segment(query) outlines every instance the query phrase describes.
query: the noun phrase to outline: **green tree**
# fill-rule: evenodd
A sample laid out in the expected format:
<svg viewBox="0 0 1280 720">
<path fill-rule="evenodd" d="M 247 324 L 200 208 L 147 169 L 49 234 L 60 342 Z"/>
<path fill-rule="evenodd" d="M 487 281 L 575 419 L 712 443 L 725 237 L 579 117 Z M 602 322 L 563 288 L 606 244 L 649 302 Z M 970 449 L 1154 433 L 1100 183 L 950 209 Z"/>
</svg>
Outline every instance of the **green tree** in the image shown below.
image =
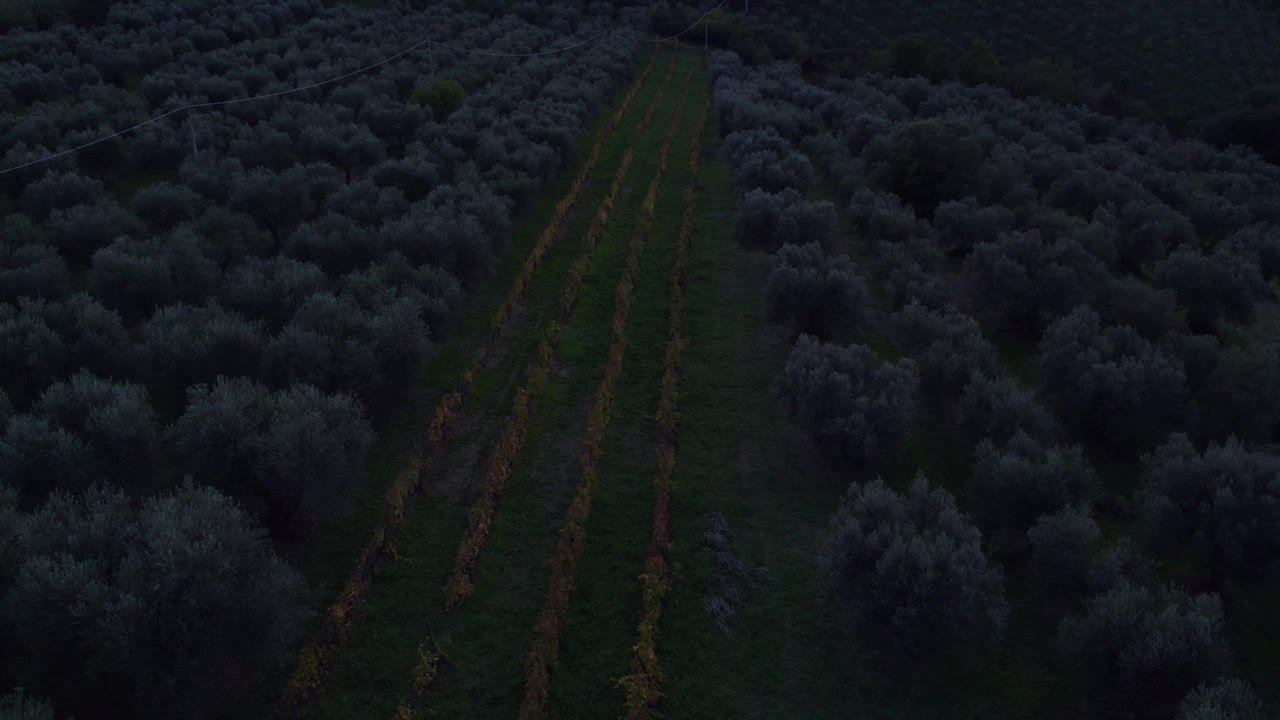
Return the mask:
<svg viewBox="0 0 1280 720">
<path fill-rule="evenodd" d="M 461 107 L 465 94 L 461 85 L 455 81 L 447 78 L 437 78 L 428 85 L 420 86 L 413 91 L 410 99 L 413 103 L 431 108 L 434 119 L 438 122 L 442 122 L 450 115 Z"/>
</svg>

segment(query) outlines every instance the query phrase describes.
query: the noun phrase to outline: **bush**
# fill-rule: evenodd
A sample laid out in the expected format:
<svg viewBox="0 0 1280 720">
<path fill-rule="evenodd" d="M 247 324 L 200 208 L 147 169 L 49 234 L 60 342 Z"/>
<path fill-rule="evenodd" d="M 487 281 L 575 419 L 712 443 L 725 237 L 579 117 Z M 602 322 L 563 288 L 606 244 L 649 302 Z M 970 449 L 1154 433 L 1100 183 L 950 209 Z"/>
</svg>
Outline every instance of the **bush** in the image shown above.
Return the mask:
<svg viewBox="0 0 1280 720">
<path fill-rule="evenodd" d="M 54 708 L 46 702 L 26 695 L 21 687 L 0 698 L 0 720 L 55 720 Z"/>
<path fill-rule="evenodd" d="M 974 373 L 995 375 L 1001 366 L 995 348 L 984 338 L 979 324 L 950 305 L 940 310 L 931 310 L 915 300 L 892 316 L 891 322 L 902 349 L 911 356 L 918 369 L 922 391 L 931 400 L 940 406 L 953 402 Z"/>
<path fill-rule="evenodd" d="M 1102 440 L 1120 452 L 1134 457 L 1161 439 L 1184 418 L 1187 401 L 1186 374 L 1180 361 L 1166 351 L 1153 345 L 1128 327 L 1104 327 L 1097 313 L 1082 305 L 1069 315 L 1058 320 L 1046 330 L 1040 344 L 1040 379 L 1044 396 L 1052 402 L 1064 424 L 1079 435 Z"/>
<path fill-rule="evenodd" d="M 188 232 L 180 231 L 164 239 L 156 238 L 144 241 L 122 238 L 95 253 L 88 280 L 95 297 L 125 317 L 135 319 L 149 317 L 159 308 L 178 302 L 201 303 L 220 285 L 220 270 L 216 264 L 204 256 L 195 237 Z"/>
<path fill-rule="evenodd" d="M 1113 278 L 1101 288 L 1097 302 L 1097 310 L 1108 324 L 1130 326 L 1146 339 L 1156 341 L 1183 328 L 1185 324 L 1175 294 L 1172 290 L 1155 288 L 1137 277 L 1127 275 L 1119 278 Z"/>
<path fill-rule="evenodd" d="M 849 210 L 860 231 L 868 234 L 877 240 L 905 241 L 917 238 L 930 238 L 932 230 L 927 222 L 917 217 L 913 209 L 902 204 L 898 197 L 890 194 L 877 193 L 865 188 L 861 188 L 851 196 Z"/>
<path fill-rule="evenodd" d="M 974 444 L 985 437 L 998 444 L 1006 442 L 1020 432 L 1035 440 L 1046 441 L 1056 436 L 1058 431 L 1054 419 L 1032 390 L 1027 389 L 1012 377 L 993 378 L 980 373 L 973 373 L 965 385 L 955 406 L 955 420 L 966 439 Z"/>
<path fill-rule="evenodd" d="M 817 242 L 803 245 L 784 244 L 773 257 L 772 269 L 765 283 L 766 306 L 770 320 L 791 325 L 801 332 L 827 339 L 834 324 L 841 320 L 858 322 L 868 301 L 868 292 L 847 255 L 827 256 Z"/>
<path fill-rule="evenodd" d="M 104 708 L 156 717 L 208 718 L 224 712 L 286 657 L 308 618 L 302 577 L 274 554 L 269 543 L 236 505 L 214 491 L 187 485 L 172 493 L 147 499 L 136 509 L 120 491 L 97 487 L 83 496 L 57 495 L 41 510 L 19 522 L 20 565 L 5 596 L 3 619 L 15 641 L 13 649 L 23 661 L 12 668 L 17 679 L 36 692 L 68 700 L 67 710 L 91 716 Z"/>
<path fill-rule="evenodd" d="M 1120 708 L 1151 718 L 1169 717 L 1189 690 L 1223 677 L 1230 666 L 1231 654 L 1225 635 L 1222 603 L 1216 594 L 1189 595 L 1171 590 L 1162 591 L 1122 584 L 1090 599 L 1084 614 L 1067 617 L 1058 626 L 1058 645 L 1062 654 L 1088 668 Z"/>
<path fill-rule="evenodd" d="M 193 220 L 198 217 L 206 202 L 194 191 L 185 186 L 162 181 L 142 188 L 133 196 L 132 205 L 135 213 L 156 231 L 168 230 L 180 223 Z"/>
<path fill-rule="evenodd" d="M 327 391 L 354 391 L 366 405 L 379 408 L 392 401 L 428 357 L 433 348 L 429 331 L 422 320 L 422 310 L 412 298 L 405 297 L 366 311 L 349 298 L 319 292 L 303 302 L 288 325 L 266 347 L 267 378 L 276 386 L 283 387 L 293 382 L 313 384 Z"/>
<path fill-rule="evenodd" d="M 993 530 L 1011 531 L 1020 537 L 1041 515 L 1056 513 L 1070 505 L 1085 501 L 1097 482 L 1097 475 L 1080 447 L 1047 446 L 1019 431 L 1003 446 L 984 439 L 975 450 L 970 485 L 970 495 L 979 520 L 983 527 Z"/>
<path fill-rule="evenodd" d="M 0 306 L 0 366 L 7 371 L 0 376 L 0 385 L 17 408 L 27 408 L 54 379 L 62 375 L 69 363 L 68 348 L 60 336 L 41 318 L 24 307 L 14 316 L 4 317 L 5 306 Z"/>
<path fill-rule="evenodd" d="M 770 128 L 742 130 L 728 134 L 723 142 L 722 151 L 729 165 L 734 169 L 737 185 L 743 190 L 762 189 L 767 192 L 776 193 L 793 190 L 802 194 L 808 191 L 812 185 L 814 173 L 812 165 L 806 157 L 795 150 L 794 146 L 774 129 Z"/>
<path fill-rule="evenodd" d="M 140 236 L 145 230 L 144 225 L 136 218 L 110 199 L 103 199 L 92 204 L 78 205 L 68 209 L 55 210 L 48 222 L 52 239 L 63 255 L 73 264 L 82 264 L 89 260 L 95 252 L 106 247 L 119 238 Z"/>
<path fill-rule="evenodd" d="M 1205 439 L 1224 440 L 1232 436 L 1248 441 L 1263 443 L 1280 440 L 1280 344 L 1257 341 L 1242 347 L 1232 347 L 1222 351 L 1197 397 L 1200 414 L 1199 435 Z"/>
<path fill-rule="evenodd" d="M 1258 720 L 1261 716 L 1262 706 L 1252 689 L 1246 682 L 1235 678 L 1216 681 L 1213 685 L 1203 685 L 1191 691 L 1178 707 L 1176 720 Z"/>
<path fill-rule="evenodd" d="M 12 487 L 26 504 L 37 502 L 56 489 L 82 490 L 105 477 L 105 471 L 92 447 L 85 440 L 50 422 L 48 418 L 30 415 L 17 415 L 10 419 L 0 440 L 0 487 Z"/>
<path fill-rule="evenodd" d="M 198 385 L 190 390 L 187 409 L 171 430 L 173 442 L 184 468 L 199 481 L 212 484 L 244 502 L 249 509 L 265 519 L 269 526 L 287 535 L 307 532 L 319 515 L 363 474 L 366 455 L 372 440 L 372 431 L 358 402 L 347 395 L 326 395 L 313 387 L 301 385 L 275 393 L 247 379 L 221 379 L 214 386 Z"/>
<path fill-rule="evenodd" d="M 1023 334 L 1037 333 L 1048 323 L 1088 300 L 1099 277 L 1105 276 L 1105 269 L 1086 251 L 1071 239 L 1050 244 L 1043 241 L 1038 231 L 1006 233 L 993 242 L 983 242 L 976 246 L 964 265 L 964 276 L 978 306 L 1002 320 L 1010 329 Z"/>
<path fill-rule="evenodd" d="M 1200 454 L 1185 435 L 1176 434 L 1143 459 L 1143 516 L 1154 541 L 1180 555 L 1189 551 L 1206 568 L 1211 581 L 1219 585 L 1227 573 L 1233 576 L 1274 576 L 1280 567 L 1280 481 L 1280 457 L 1266 451 L 1246 449 L 1237 439 L 1221 445 L 1210 445 Z"/>
<path fill-rule="evenodd" d="M 773 252 L 787 244 L 801 245 L 816 243 L 825 249 L 829 247 L 834 236 L 836 221 L 834 206 L 826 201 L 813 202 L 805 200 L 798 191 L 786 190 L 776 194 L 758 189 L 745 192 L 739 204 L 739 216 L 734 234 L 744 246 Z"/>
<path fill-rule="evenodd" d="M 1173 290 L 1182 306 L 1186 309 L 1188 324 L 1195 332 L 1214 332 L 1223 320 L 1245 324 L 1251 321 L 1256 302 L 1266 294 L 1267 287 L 1257 267 L 1238 255 L 1225 250 L 1206 255 L 1194 250 L 1179 250 L 1169 256 L 1158 272 L 1156 280 L 1161 286 Z"/>
<path fill-rule="evenodd" d="M 972 128 L 958 121 L 920 120 L 897 125 L 888 135 L 873 140 L 861 155 L 866 164 L 868 177 L 880 189 L 896 194 L 915 209 L 918 215 L 932 216 L 940 202 L 969 196 L 984 197 L 984 151 L 973 135 Z"/>
<path fill-rule="evenodd" d="M 437 122 L 442 123 L 454 112 L 461 108 L 465 95 L 464 88 L 457 82 L 448 78 L 438 77 L 429 85 L 420 86 L 414 90 L 410 98 L 410 102 L 431 108 L 433 119 Z"/>
<path fill-rule="evenodd" d="M 142 341 L 138 348 L 140 370 L 159 408 L 167 415 L 176 415 L 180 410 L 188 388 L 198 383 L 211 383 L 220 377 L 259 377 L 267 349 L 263 326 L 215 304 L 200 308 L 183 305 L 175 305 L 158 310 L 142 327 Z"/>
<path fill-rule="evenodd" d="M 1194 248 L 1199 244 L 1194 228 L 1185 216 L 1159 202 L 1143 202 L 1134 200 L 1122 205 L 1116 226 L 1119 231 L 1116 235 L 1120 270 L 1139 274 L 1152 264 L 1163 260 L 1174 250 Z"/>
<path fill-rule="evenodd" d="M 65 261 L 53 247 L 37 244 L 13 247 L 0 242 L 0 302 L 13 302 L 19 298 L 38 298 L 56 300 L 65 297 L 70 288 L 71 276 Z"/>
<path fill-rule="evenodd" d="M 950 254 L 962 256 L 968 254 L 977 244 L 995 241 L 1004 234 L 1013 231 L 1015 224 L 1014 212 L 1002 207 L 986 207 L 979 205 L 975 197 L 967 197 L 960 200 L 941 202 L 933 214 L 933 226 L 938 232 L 940 246 Z"/>
<path fill-rule="evenodd" d="M 159 469 L 159 432 L 157 422 L 146 389 L 139 385 L 103 379 L 82 370 L 66 381 L 57 383 L 49 387 L 34 406 L 34 412 L 50 421 L 51 427 L 67 431 L 84 442 L 96 459 L 95 466 L 102 467 L 106 476 L 121 487 L 145 491 L 152 474 Z"/>
<path fill-rule="evenodd" d="M 896 450 L 902 444 L 914 416 L 918 380 L 915 366 L 909 359 L 892 363 L 881 362 L 868 347 L 856 344 L 845 347 L 822 343 L 812 336 L 802 335 L 791 353 L 779 382 L 780 393 L 790 404 L 791 415 L 838 464 L 853 467 L 864 466 Z"/>
<path fill-rule="evenodd" d="M 832 521 L 822 556 L 832 601 L 859 635 L 901 653 L 915 655 L 960 640 L 990 643 L 1001 637 L 1008 613 L 1001 571 L 982 554 L 981 533 L 956 509 L 954 498 L 942 488 L 931 488 L 923 475 L 916 478 L 905 496 L 891 491 L 882 481 L 852 485 Z"/>
<path fill-rule="evenodd" d="M 1101 531 L 1087 509 L 1079 506 L 1071 506 L 1050 514 L 1042 515 L 1027 532 L 1027 542 L 1030 549 L 1030 569 L 1038 584 L 1054 597 L 1074 598 L 1083 595 L 1088 587 L 1091 554 L 1101 539 Z"/>
<path fill-rule="evenodd" d="M 1128 584 L 1138 587 L 1152 587 L 1155 582 L 1155 565 L 1131 540 L 1125 538 L 1103 550 L 1092 560 L 1088 572 L 1088 585 L 1090 592 L 1096 595 L 1108 592 L 1124 584 Z"/>
</svg>

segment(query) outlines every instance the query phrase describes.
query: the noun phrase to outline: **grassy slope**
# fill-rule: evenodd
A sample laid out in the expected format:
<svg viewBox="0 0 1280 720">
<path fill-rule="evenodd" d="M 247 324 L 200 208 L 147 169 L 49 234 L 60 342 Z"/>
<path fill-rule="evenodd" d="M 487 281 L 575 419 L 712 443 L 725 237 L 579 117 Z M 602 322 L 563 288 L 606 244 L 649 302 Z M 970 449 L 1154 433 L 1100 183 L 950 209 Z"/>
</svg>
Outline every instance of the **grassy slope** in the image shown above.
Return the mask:
<svg viewBox="0 0 1280 720">
<path fill-rule="evenodd" d="M 514 474 L 502 515 L 480 563 L 476 594 L 452 621 L 452 635 L 445 648 L 460 670 L 446 674 L 429 703 L 429 717 L 515 717 L 523 692 L 524 663 L 536 618 L 546 592 L 549 575 L 547 563 L 554 553 L 564 514 L 579 477 L 578 455 L 588 412 L 605 367 L 617 279 L 621 273 L 631 232 L 640 212 L 641 200 L 656 170 L 656 153 L 676 107 L 683 73 L 678 65 L 660 101 L 655 118 L 636 146 L 636 158 L 605 231 L 577 309 L 561 341 L 558 364 L 546 400 L 532 431 L 529 451 Z M 641 97 L 658 87 L 668 59 L 662 59 Z"/>
<path fill-rule="evenodd" d="M 547 318 L 558 309 L 560 283 L 580 249 L 582 236 L 606 185 L 599 180 L 610 177 L 647 95 L 642 90 L 622 126 L 605 148 L 595 174 L 564 223 L 564 230 L 534 278 L 510 334 L 502 340 L 503 349 L 477 381 L 463 426 L 444 466 L 456 469 L 434 484 L 430 495 L 419 502 L 397 545 L 403 562 L 393 563 L 379 576 L 379 586 L 357 623 L 349 659 L 334 676 L 332 692 L 315 714 L 319 717 L 388 717 L 407 682 L 409 666 L 397 667 L 403 659 L 412 658 L 429 610 L 443 605 L 441 586 L 465 521 L 471 487 L 489 442 L 500 432 L 502 419 Z M 367 484 L 359 490 L 351 513 L 332 522 L 318 537 L 303 560 L 309 581 L 321 587 L 326 603 L 343 579 L 382 512 L 383 494 L 415 439 L 424 436 L 430 409 L 443 393 L 452 390 L 460 371 L 468 365 L 477 347 L 488 339 L 489 321 L 554 207 L 571 184 L 575 170 L 601 132 L 617 101 L 600 113 L 590 133 L 580 140 L 573 165 L 543 190 L 516 225 L 510 246 L 499 262 L 494 278 L 470 300 L 466 317 L 423 374 L 421 386 L 374 450 Z M 397 668 L 388 666 L 386 652 L 395 653 Z"/>
<path fill-rule="evenodd" d="M 552 680 L 551 718 L 599 718 L 620 716 L 623 696 L 616 686 L 617 679 L 630 671 L 631 649 L 640 612 L 640 575 L 651 531 L 658 432 L 656 423 L 670 306 L 668 277 L 673 263 L 683 207 L 682 190 L 687 183 L 689 150 L 708 89 L 706 70 L 700 53 L 682 51 L 676 77 L 689 75 L 690 90 L 682 120 L 672 143 L 669 162 L 657 195 L 654 226 L 637 275 L 622 372 L 593 497 L 591 516 L 586 526 L 586 549 L 578 568 L 576 588 L 563 633 L 559 667 Z"/>
</svg>

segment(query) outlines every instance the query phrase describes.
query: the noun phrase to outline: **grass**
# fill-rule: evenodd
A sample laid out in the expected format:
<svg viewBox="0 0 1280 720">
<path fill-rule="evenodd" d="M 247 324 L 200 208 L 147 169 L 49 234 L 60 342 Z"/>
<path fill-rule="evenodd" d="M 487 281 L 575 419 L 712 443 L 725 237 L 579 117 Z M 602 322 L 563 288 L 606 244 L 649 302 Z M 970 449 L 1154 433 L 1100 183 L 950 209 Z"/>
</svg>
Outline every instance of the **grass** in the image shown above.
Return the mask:
<svg viewBox="0 0 1280 720">
<path fill-rule="evenodd" d="M 518 691 L 519 663 L 533 618 L 521 616 L 520 600 L 536 605 L 543 561 L 549 556 L 564 503 L 555 485 L 571 455 L 558 438 L 579 436 L 577 408 L 592 386 L 592 366 L 599 364 L 598 332 L 582 333 L 582 326 L 599 327 L 607 344 L 607 314 L 611 310 L 612 282 L 601 282 L 615 273 L 623 251 L 618 230 L 630 224 L 626 209 L 638 207 L 634 189 L 652 170 L 643 149 L 653 145 L 671 101 L 665 98 L 650 129 L 641 139 L 641 149 L 609 233 L 602 242 L 582 299 L 561 343 L 557 372 L 536 409 L 526 450 L 520 459 L 494 533 L 479 565 L 477 594 L 457 618 L 443 615 L 443 583 L 466 522 L 466 511 L 486 445 L 497 432 L 543 326 L 558 310 L 560 283 L 579 249 L 587 224 L 632 134 L 631 128 L 654 93 L 665 66 L 655 69 L 616 135 L 604 148 L 597 173 L 565 223 L 565 237 L 552 248 L 532 283 L 500 358 L 479 378 L 468 404 L 468 417 L 442 467 L 448 469 L 408 519 L 397 545 L 400 559 L 386 567 L 353 628 L 352 641 L 313 717 L 389 717 L 408 684 L 418 645 L 430 621 L 451 662 L 464 671 L 442 670 L 438 700 L 447 706 L 451 690 L 468 691 L 460 680 L 489 674 L 491 668 L 503 668 L 510 684 Z M 433 366 L 450 382 L 469 359 L 474 346 L 463 342 L 441 354 Z M 507 631 L 509 663 L 497 662 L 473 636 L 487 642 L 490 626 Z M 483 338 L 489 315 L 497 300 L 497 293 L 463 334 Z M 533 219 L 522 225 L 516 246 L 530 244 L 543 224 Z M 523 254 L 513 248 L 514 260 L 504 260 L 506 278 L 512 277 Z M 545 218 L 560 192 L 549 192 L 541 217 Z M 473 663 L 467 652 L 474 646 L 485 660 Z M 511 563 L 523 571 L 512 576 L 504 569 Z M 520 512 L 514 523 L 505 511 Z M 472 699 L 463 699 L 462 707 L 474 707 Z M 513 594 L 511 582 L 525 583 Z"/>
<path fill-rule="evenodd" d="M 355 490 L 346 512 L 328 521 L 305 548 L 289 548 L 291 556 L 317 591 L 319 606 L 328 606 L 383 513 L 383 493 L 404 464 L 402 458 L 411 450 L 416 439 L 425 436 L 431 408 L 442 395 L 452 390 L 461 371 L 469 365 L 478 347 L 488 340 L 491 315 L 506 296 L 507 290 L 554 207 L 571 184 L 574 172 L 602 131 L 607 119 L 626 90 L 620 90 L 611 108 L 606 108 L 578 145 L 569 168 L 537 195 L 515 224 L 509 248 L 500 257 L 493 279 L 473 293 L 461 322 L 422 373 L 418 385 L 410 390 L 402 409 L 382 428 L 372 454 L 364 483 Z M 538 318 L 549 315 L 558 300 L 555 285 L 568 267 L 587 220 L 583 206 L 593 208 L 598 199 L 588 190 L 565 222 L 564 236 L 552 247 L 519 313 L 532 322 L 515 321 L 516 328 L 503 342 L 513 348 L 481 376 L 474 393 L 476 406 L 509 404 L 509 394 L 514 388 L 515 368 L 522 368 L 532 354 Z M 448 521 L 440 524 L 442 532 L 460 526 L 463 518 L 457 504 L 433 509 Z M 464 428 L 476 442 L 497 431 L 493 423 L 477 421 Z M 399 548 L 403 557 L 415 552 L 414 543 L 423 541 L 419 537 L 402 538 Z M 394 584 L 399 567 L 392 566 L 386 574 Z M 607 158 L 597 171 L 602 177 L 610 171 Z M 390 634 L 406 632 L 392 624 L 386 628 Z M 432 508 L 418 508 L 418 512 L 433 513 Z M 457 451 L 450 458 L 450 464 L 458 460 Z M 616 165 L 617 152 L 611 158 Z"/>
</svg>

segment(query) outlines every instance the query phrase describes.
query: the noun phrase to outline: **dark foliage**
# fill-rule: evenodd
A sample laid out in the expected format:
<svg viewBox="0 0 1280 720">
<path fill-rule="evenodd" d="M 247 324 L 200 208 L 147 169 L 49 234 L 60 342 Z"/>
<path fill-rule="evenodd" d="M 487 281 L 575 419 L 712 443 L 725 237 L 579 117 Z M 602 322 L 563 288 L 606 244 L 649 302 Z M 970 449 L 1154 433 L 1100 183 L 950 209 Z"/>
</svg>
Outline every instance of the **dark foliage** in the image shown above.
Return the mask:
<svg viewBox="0 0 1280 720">
<path fill-rule="evenodd" d="M 1057 513 L 1068 506 L 1084 502 L 1097 484 L 1097 476 L 1080 447 L 1048 446 L 1020 432 L 1000 446 L 988 440 L 980 443 L 975 450 L 969 492 L 975 512 L 982 526 L 990 531 L 1008 531 L 1019 537 L 1042 515 Z"/>
<path fill-rule="evenodd" d="M 915 364 L 908 360 L 891 363 L 880 361 L 870 349 L 862 345 L 841 346 L 822 343 L 811 335 L 802 335 L 792 351 L 778 384 L 781 394 L 789 402 L 792 416 L 837 463 L 852 467 L 861 467 L 895 451 L 903 440 L 914 416 L 918 380 Z"/>
<path fill-rule="evenodd" d="M 16 538 L 18 564 L 0 579 L 4 597 L 0 620 L 16 654 L 6 657 L 15 678 L 34 693 L 63 699 L 63 710 L 86 716 L 104 707 L 163 717 L 209 717 L 221 712 L 255 681 L 257 673 L 273 670 L 284 658 L 307 618 L 307 603 L 300 576 L 274 554 L 263 535 L 235 504 L 213 491 L 188 485 L 136 505 L 119 491 L 98 487 L 81 496 L 57 495 L 39 511 L 19 517 Z"/>
<path fill-rule="evenodd" d="M 868 291 L 847 255 L 826 255 L 817 242 L 803 245 L 785 244 L 773 257 L 771 272 L 766 281 L 765 289 L 767 312 L 772 320 L 789 324 L 800 332 L 827 339 L 834 323 L 842 321 L 855 322 L 859 320 L 868 300 Z"/>
<path fill-rule="evenodd" d="M 294 535 L 307 531 L 322 511 L 351 486 L 362 470 L 373 434 L 360 406 L 348 395 L 326 395 L 312 386 L 300 385 L 274 394 L 244 378 L 219 380 L 214 386 L 197 385 L 191 389 L 186 411 L 171 430 L 181 463 L 198 481 L 213 485 L 238 498 L 271 527 Z"/>
<path fill-rule="evenodd" d="M 1157 590 L 1123 583 L 1088 600 L 1084 614 L 1067 617 L 1059 624 L 1058 643 L 1062 653 L 1088 670 L 1105 690 L 1119 713 L 1133 713 L 1142 718 L 1169 717 L 1188 692 L 1202 684 L 1221 679 L 1230 668 L 1231 654 L 1226 640 L 1222 604 L 1216 594 L 1189 595 L 1174 590 Z"/>
<path fill-rule="evenodd" d="M 1168 553 L 1183 556 L 1188 553 L 1205 569 L 1211 581 L 1219 584 L 1227 577 L 1274 576 L 1280 568 L 1280 457 L 1263 450 L 1250 450 L 1235 440 L 1209 446 L 1200 454 L 1185 435 L 1178 434 L 1143 458 L 1143 514 L 1154 541 Z"/>
<path fill-rule="evenodd" d="M 1008 613 L 1001 570 L 989 562 L 981 548 L 981 533 L 957 510 L 954 498 L 942 488 L 932 488 L 922 475 L 915 480 L 905 495 L 895 493 L 879 480 L 861 485 L 853 483 L 834 517 L 822 556 L 833 604 L 858 635 L 901 654 L 915 655 L 961 640 L 986 644 L 1000 639 Z"/>
<path fill-rule="evenodd" d="M 1105 441 L 1118 452 L 1134 455 L 1149 448 L 1182 422 L 1188 398 L 1185 369 L 1177 358 L 1146 340 L 1128 326 L 1104 326 L 1096 312 L 1085 305 L 1054 323 L 1045 332 L 1040 344 L 1040 379 L 1043 395 L 1051 401 L 1065 425 L 1079 436 Z"/>
<path fill-rule="evenodd" d="M 973 138 L 972 129 L 963 123 L 954 121 L 923 120 L 898 126 L 887 135 L 869 143 L 862 156 L 868 171 L 868 176 L 879 188 L 896 194 L 923 216 L 931 216 L 940 202 L 971 196 L 985 196 L 983 147 Z"/>
</svg>

